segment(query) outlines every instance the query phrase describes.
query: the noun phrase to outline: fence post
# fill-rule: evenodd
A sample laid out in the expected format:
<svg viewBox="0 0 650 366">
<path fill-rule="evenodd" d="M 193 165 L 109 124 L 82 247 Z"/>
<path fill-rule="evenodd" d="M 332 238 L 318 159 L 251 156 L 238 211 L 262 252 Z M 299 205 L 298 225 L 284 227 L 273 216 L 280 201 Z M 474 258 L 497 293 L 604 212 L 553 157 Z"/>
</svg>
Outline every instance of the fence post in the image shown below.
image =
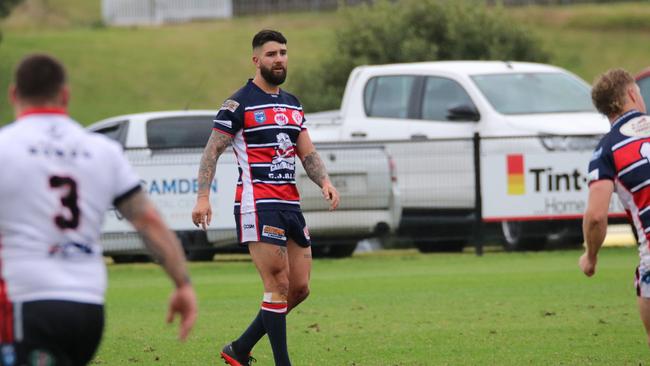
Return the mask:
<svg viewBox="0 0 650 366">
<path fill-rule="evenodd" d="M 481 166 L 480 155 L 481 139 L 479 133 L 475 131 L 473 138 L 474 167 L 475 175 L 475 202 L 474 225 L 473 232 L 475 247 L 475 252 L 477 256 L 483 256 L 484 232 L 484 227 L 482 217 L 482 206 L 481 183 Z"/>
</svg>

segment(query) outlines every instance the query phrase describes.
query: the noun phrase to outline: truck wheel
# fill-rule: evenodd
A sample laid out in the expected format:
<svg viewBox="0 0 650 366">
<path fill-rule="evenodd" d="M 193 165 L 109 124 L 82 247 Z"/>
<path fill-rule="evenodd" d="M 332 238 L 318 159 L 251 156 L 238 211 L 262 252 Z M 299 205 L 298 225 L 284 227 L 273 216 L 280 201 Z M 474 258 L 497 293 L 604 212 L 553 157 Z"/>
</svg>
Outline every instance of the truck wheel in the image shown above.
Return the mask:
<svg viewBox="0 0 650 366">
<path fill-rule="evenodd" d="M 466 242 L 466 240 L 460 239 L 451 239 L 443 241 L 435 241 L 420 239 L 422 240 L 415 239 L 414 244 L 418 249 L 421 253 L 446 252 L 462 252 Z"/>
<path fill-rule="evenodd" d="M 547 235 L 536 233 L 532 234 L 528 234 L 530 227 L 527 223 L 518 221 L 503 221 L 501 226 L 503 237 L 503 246 L 507 251 L 530 250 L 542 250 L 546 246 L 547 240 Z"/>
<path fill-rule="evenodd" d="M 112 258 L 114 263 L 117 264 L 140 263 L 147 263 L 152 261 L 151 257 L 147 255 L 114 255 L 110 257 Z"/>
<path fill-rule="evenodd" d="M 194 249 L 196 250 L 191 250 L 185 254 L 188 261 L 192 262 L 207 261 L 212 261 L 216 253 L 216 249 Z"/>
<path fill-rule="evenodd" d="M 321 258 L 325 257 L 328 258 L 341 258 L 350 257 L 353 253 L 357 246 L 357 242 L 350 244 L 336 244 L 316 245 L 312 245 L 312 253 L 314 257 Z"/>
<path fill-rule="evenodd" d="M 581 220 L 576 222 L 568 222 L 557 227 L 555 231 L 549 235 L 548 246 L 552 249 L 571 249 L 582 248 L 584 241 L 584 237 L 582 231 L 582 224 Z"/>
<path fill-rule="evenodd" d="M 211 246 L 207 239 L 206 233 L 202 231 L 187 231 L 178 233 L 177 234 L 182 244 L 187 260 L 192 262 L 203 261 L 212 261 L 217 250 Z"/>
</svg>

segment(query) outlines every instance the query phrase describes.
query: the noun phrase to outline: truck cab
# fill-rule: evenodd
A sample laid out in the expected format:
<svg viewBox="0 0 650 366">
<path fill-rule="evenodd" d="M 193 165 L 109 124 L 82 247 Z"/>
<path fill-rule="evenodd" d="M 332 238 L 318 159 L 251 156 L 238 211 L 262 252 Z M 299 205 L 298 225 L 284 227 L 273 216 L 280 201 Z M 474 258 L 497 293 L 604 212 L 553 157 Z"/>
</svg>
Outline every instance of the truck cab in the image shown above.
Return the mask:
<svg viewBox="0 0 650 366">
<path fill-rule="evenodd" d="M 569 149 L 588 153 L 594 148 L 599 136 L 609 130 L 608 120 L 596 112 L 590 101 L 590 86 L 578 77 L 563 69 L 549 65 L 519 62 L 481 61 L 445 61 L 356 67 L 351 73 L 347 83 L 340 110 L 309 114 L 305 117 L 315 126 L 311 130 L 314 141 L 335 141 L 361 144 L 383 142 L 394 159 L 400 184 L 403 210 L 399 233 L 413 238 L 421 249 L 427 251 L 437 247 L 436 240 L 455 244 L 458 250 L 468 239 L 468 227 L 476 218 L 477 185 L 473 138 L 477 135 L 481 140 L 481 155 L 507 151 L 543 153 L 559 149 Z M 570 240 L 581 241 L 581 228 L 577 219 L 565 220 L 560 216 L 542 222 L 510 217 L 499 220 L 506 245 L 514 248 L 527 242 L 545 242 L 548 233 L 565 233 Z M 581 163 L 580 168 L 586 170 L 587 160 Z"/>
</svg>

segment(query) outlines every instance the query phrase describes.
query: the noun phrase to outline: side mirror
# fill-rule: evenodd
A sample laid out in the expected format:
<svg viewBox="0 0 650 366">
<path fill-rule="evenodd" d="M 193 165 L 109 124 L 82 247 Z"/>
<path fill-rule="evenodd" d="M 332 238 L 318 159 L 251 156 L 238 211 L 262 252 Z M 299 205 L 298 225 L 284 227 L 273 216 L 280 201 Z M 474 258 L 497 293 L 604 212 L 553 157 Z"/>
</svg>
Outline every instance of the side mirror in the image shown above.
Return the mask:
<svg viewBox="0 0 650 366">
<path fill-rule="evenodd" d="M 478 111 L 474 106 L 463 104 L 452 107 L 447 110 L 447 119 L 451 121 L 473 121 L 475 122 L 480 120 L 480 115 Z"/>
</svg>

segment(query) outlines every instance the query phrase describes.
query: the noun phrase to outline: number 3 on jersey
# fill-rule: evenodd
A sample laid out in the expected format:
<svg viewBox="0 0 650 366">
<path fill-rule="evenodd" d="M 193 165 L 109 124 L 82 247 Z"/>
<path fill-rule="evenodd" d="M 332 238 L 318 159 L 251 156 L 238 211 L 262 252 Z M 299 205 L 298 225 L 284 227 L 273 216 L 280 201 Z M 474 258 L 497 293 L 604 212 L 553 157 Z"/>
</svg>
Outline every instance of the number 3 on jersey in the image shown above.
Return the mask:
<svg viewBox="0 0 650 366">
<path fill-rule="evenodd" d="M 67 190 L 61 197 L 60 201 L 63 207 L 68 209 L 70 215 L 67 216 L 60 214 L 55 217 L 55 222 L 58 227 L 63 230 L 68 229 L 75 229 L 79 226 L 80 210 L 78 206 L 77 184 L 76 184 L 75 180 L 69 177 L 51 176 L 49 180 L 50 187 L 54 189 L 58 189 L 62 188 Z"/>
</svg>

